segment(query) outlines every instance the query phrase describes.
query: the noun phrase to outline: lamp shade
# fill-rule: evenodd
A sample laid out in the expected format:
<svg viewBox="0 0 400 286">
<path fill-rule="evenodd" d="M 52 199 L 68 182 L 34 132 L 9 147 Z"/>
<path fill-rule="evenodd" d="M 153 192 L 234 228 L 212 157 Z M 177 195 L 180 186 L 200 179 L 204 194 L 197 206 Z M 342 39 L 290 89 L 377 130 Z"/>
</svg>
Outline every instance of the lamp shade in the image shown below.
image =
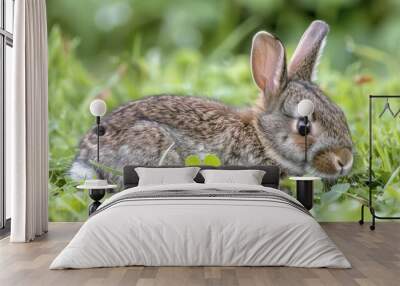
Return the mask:
<svg viewBox="0 0 400 286">
<path fill-rule="evenodd" d="M 106 114 L 107 108 L 106 104 L 103 100 L 99 99 L 95 99 L 97 100 L 93 100 L 90 105 L 90 111 L 93 116 L 104 116 L 105 112 Z"/>
<path fill-rule="evenodd" d="M 314 105 L 312 101 L 308 99 L 302 99 L 298 104 L 297 108 L 299 115 L 305 117 L 305 116 L 309 116 L 313 113 L 314 109 Z"/>
</svg>

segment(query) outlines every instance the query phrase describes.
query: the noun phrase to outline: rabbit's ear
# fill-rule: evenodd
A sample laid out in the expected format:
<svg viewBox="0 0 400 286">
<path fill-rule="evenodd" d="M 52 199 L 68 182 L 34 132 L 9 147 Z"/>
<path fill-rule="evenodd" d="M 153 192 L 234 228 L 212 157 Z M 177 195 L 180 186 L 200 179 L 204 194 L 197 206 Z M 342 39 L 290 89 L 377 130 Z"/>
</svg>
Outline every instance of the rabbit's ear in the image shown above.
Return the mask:
<svg viewBox="0 0 400 286">
<path fill-rule="evenodd" d="M 267 95 L 278 95 L 285 83 L 287 78 L 286 65 L 285 51 L 283 46 L 279 39 L 264 31 L 260 31 L 254 36 L 252 44 L 251 59 L 252 73 L 254 81 L 263 93 Z"/>
<path fill-rule="evenodd" d="M 326 41 L 326 37 L 329 31 L 329 27 L 324 21 L 316 20 L 311 23 L 309 27 L 305 32 L 302 37 L 293 55 L 290 63 L 288 68 L 289 78 L 296 78 L 309 81 L 314 79 L 316 74 L 316 67 L 317 65 Z"/>
</svg>

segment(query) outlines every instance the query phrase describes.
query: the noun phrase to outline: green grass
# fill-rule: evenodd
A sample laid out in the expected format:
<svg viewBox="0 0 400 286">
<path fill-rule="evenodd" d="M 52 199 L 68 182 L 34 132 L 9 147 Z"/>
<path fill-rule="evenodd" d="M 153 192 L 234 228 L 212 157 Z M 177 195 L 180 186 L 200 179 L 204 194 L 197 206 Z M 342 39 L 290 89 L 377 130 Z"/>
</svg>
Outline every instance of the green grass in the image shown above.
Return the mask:
<svg viewBox="0 0 400 286">
<path fill-rule="evenodd" d="M 207 56 L 195 50 L 187 49 L 178 49 L 171 53 L 163 54 L 158 49 L 144 53 L 139 40 L 135 41 L 131 50 L 113 58 L 109 65 L 111 72 L 99 77 L 92 74 L 78 58 L 76 54 L 80 42 L 66 39 L 58 28 L 54 27 L 49 34 L 49 93 L 50 175 L 49 217 L 53 221 L 73 221 L 84 220 L 87 216 L 88 197 L 86 193 L 75 189 L 75 183 L 68 179 L 66 173 L 76 153 L 79 139 L 93 125 L 93 119 L 88 110 L 89 104 L 96 96 L 106 100 L 109 110 L 125 102 L 137 99 L 150 94 L 171 93 L 197 95 L 216 98 L 230 105 L 241 107 L 253 104 L 259 95 L 250 74 L 248 55 L 234 55 L 221 57 L 225 49 L 230 49 L 237 36 L 233 35 L 213 53 Z M 350 175 L 342 178 L 331 187 L 319 182 L 316 186 L 316 201 L 313 211 L 318 220 L 329 221 L 335 220 L 346 221 L 358 220 L 360 203 L 368 197 L 367 179 L 368 153 L 368 94 L 395 94 L 400 88 L 398 77 L 400 71 L 385 53 L 370 47 L 360 46 L 353 42 L 349 42 L 349 50 L 355 62 L 342 71 L 333 70 L 330 66 L 331 59 L 325 57 L 320 67 L 318 82 L 332 100 L 342 108 L 347 116 L 356 150 L 354 168 Z M 375 159 L 373 178 L 375 183 L 374 197 L 378 212 L 383 215 L 400 215 L 400 182 L 399 178 L 400 154 L 400 122 L 384 116 L 374 128 L 376 142 L 373 147 Z M 294 186 L 290 181 L 284 181 L 283 186 L 293 190 Z M 368 67 L 376 65 L 379 74 Z M 368 82 L 361 84 L 360 77 L 364 77 Z M 379 102 L 376 108 L 382 108 L 384 102 Z M 397 104 L 395 110 L 400 109 L 400 99 Z"/>
</svg>

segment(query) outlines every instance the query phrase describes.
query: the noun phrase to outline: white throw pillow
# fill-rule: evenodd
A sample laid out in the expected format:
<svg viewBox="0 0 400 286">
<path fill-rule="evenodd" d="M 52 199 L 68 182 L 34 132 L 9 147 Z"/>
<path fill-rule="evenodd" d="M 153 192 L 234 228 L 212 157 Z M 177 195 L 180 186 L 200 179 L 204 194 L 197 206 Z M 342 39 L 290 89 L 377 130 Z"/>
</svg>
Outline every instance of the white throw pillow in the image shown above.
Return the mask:
<svg viewBox="0 0 400 286">
<path fill-rule="evenodd" d="M 195 167 L 171 168 L 154 168 L 138 167 L 134 169 L 137 173 L 139 178 L 138 186 L 159 185 L 172 184 L 176 184 L 195 183 L 194 179 L 201 168 Z"/>
<path fill-rule="evenodd" d="M 261 185 L 263 178 L 265 174 L 265 171 L 259 170 L 223 170 L 207 169 L 200 172 L 205 180 L 205 184 L 216 183 L 229 183 L 240 184 L 257 185 Z"/>
</svg>

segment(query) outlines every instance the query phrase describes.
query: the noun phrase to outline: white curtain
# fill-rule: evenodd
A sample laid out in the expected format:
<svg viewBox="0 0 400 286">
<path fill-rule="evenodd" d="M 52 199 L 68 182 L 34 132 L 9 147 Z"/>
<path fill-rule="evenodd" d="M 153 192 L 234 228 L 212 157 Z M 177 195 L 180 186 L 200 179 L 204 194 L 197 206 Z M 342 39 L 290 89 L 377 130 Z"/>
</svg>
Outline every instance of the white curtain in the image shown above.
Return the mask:
<svg viewBox="0 0 400 286">
<path fill-rule="evenodd" d="M 11 191 L 11 231 L 10 242 L 27 242 L 32 240 L 46 232 L 48 228 L 48 133 L 47 129 L 48 115 L 48 82 L 46 5 L 45 0 L 15 0 L 14 47 L 13 93 L 10 98 L 6 98 L 7 109 L 6 114 L 6 185 Z"/>
</svg>

